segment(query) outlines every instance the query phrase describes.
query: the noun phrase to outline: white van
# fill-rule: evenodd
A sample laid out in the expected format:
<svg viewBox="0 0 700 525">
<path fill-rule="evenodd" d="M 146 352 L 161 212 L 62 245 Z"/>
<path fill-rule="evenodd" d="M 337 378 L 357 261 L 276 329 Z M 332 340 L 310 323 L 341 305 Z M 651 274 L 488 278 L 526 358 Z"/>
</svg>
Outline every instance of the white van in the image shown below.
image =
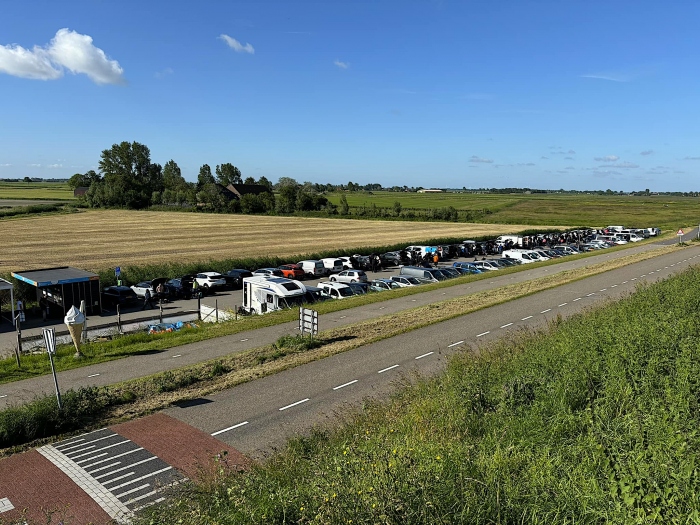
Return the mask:
<svg viewBox="0 0 700 525">
<path fill-rule="evenodd" d="M 320 260 L 329 273 L 337 273 L 341 272 L 344 268 L 343 260 L 338 258 L 324 258 Z"/>
<path fill-rule="evenodd" d="M 530 263 L 539 262 L 540 260 L 539 256 L 533 253 L 528 250 L 506 250 L 502 252 L 503 256 L 510 259 L 518 260 L 525 264 Z"/>
<path fill-rule="evenodd" d="M 326 269 L 322 261 L 316 260 L 305 260 L 297 263 L 300 268 L 304 271 L 307 276 L 314 277 L 322 277 L 327 275 L 331 272 Z"/>
<path fill-rule="evenodd" d="M 321 282 L 317 284 L 321 290 L 321 294 L 327 297 L 335 299 L 342 299 L 346 298 L 351 297 L 355 295 L 351 287 L 347 285 L 342 283 L 332 282 Z"/>
</svg>

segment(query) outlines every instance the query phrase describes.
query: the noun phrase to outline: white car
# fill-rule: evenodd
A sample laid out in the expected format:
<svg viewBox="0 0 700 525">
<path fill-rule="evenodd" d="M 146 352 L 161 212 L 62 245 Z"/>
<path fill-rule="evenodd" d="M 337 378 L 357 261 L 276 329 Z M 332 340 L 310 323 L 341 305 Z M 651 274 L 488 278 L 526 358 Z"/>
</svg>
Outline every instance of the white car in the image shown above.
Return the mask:
<svg viewBox="0 0 700 525">
<path fill-rule="evenodd" d="M 321 292 L 324 296 L 329 297 L 335 299 L 342 299 L 346 298 L 351 297 L 355 295 L 352 289 L 346 284 L 334 282 L 319 282 L 317 286 L 322 290 Z"/>
<path fill-rule="evenodd" d="M 150 292 L 152 298 L 155 294 L 154 289 L 150 281 L 144 281 L 130 287 L 136 294 L 140 298 L 144 297 L 147 290 Z"/>
<path fill-rule="evenodd" d="M 226 282 L 225 278 L 217 272 L 202 272 L 197 274 L 196 274 L 195 278 L 199 286 L 205 289 L 212 288 L 222 288 L 225 286 Z"/>
<path fill-rule="evenodd" d="M 330 281 L 335 282 L 335 281 L 343 283 L 353 282 L 367 282 L 368 280 L 367 276 L 364 271 L 360 270 L 344 270 L 339 273 L 330 277 Z"/>
<path fill-rule="evenodd" d="M 425 284 L 425 281 L 422 281 L 416 277 L 408 275 L 400 275 L 396 276 L 391 276 L 391 280 L 397 283 L 401 287 L 419 286 L 420 285 Z"/>
</svg>

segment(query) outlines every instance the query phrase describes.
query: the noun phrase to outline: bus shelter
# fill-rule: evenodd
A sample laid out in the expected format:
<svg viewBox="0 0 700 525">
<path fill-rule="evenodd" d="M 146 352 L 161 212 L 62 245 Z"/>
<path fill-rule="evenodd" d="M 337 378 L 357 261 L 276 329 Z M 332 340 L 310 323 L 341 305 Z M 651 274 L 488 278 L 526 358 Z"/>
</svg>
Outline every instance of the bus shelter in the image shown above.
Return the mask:
<svg viewBox="0 0 700 525">
<path fill-rule="evenodd" d="M 101 311 L 101 303 L 99 275 L 72 267 L 59 267 L 46 269 L 12 272 L 13 277 L 36 288 L 37 303 L 43 296 L 49 306 L 49 313 L 51 317 L 65 316 L 72 306 L 79 308 L 82 300 L 86 303 L 86 313 L 92 315 L 99 315 Z"/>
<path fill-rule="evenodd" d="M 12 284 L 8 281 L 4 279 L 0 278 L 0 292 L 2 292 L 0 295 L 0 316 L 2 309 L 2 305 L 4 302 L 4 298 L 7 294 L 8 290 L 9 292 L 10 306 L 11 316 L 10 320 L 14 326 L 15 323 L 14 318 L 15 317 L 14 306 L 14 288 Z"/>
</svg>

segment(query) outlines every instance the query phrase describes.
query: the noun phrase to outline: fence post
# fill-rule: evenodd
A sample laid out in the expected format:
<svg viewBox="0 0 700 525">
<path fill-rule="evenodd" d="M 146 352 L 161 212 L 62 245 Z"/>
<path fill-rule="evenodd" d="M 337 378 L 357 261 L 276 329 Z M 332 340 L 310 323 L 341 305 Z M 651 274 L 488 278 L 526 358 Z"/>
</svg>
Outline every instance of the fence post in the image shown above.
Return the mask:
<svg viewBox="0 0 700 525">
<path fill-rule="evenodd" d="M 218 299 L 216 299 L 215 302 L 215 320 L 218 325 L 219 320 L 218 319 Z"/>
<path fill-rule="evenodd" d="M 117 311 L 117 327 L 118 333 L 122 333 L 121 325 L 120 312 L 120 305 L 118 304 L 116 305 Z"/>
<path fill-rule="evenodd" d="M 238 306 L 236 305 L 234 305 L 235 319 L 237 322 L 238 312 Z"/>
<path fill-rule="evenodd" d="M 202 320 L 201 313 L 201 294 L 198 294 L 197 296 L 198 314 L 198 320 L 200 321 Z"/>
<path fill-rule="evenodd" d="M 16 360 L 18 368 L 21 368 L 20 355 L 22 351 L 21 329 L 20 314 L 19 312 L 15 317 L 15 324 L 17 331 L 17 344 L 15 350 Z"/>
<path fill-rule="evenodd" d="M 160 321 L 159 321 L 162 325 L 163 321 L 163 303 L 162 298 L 159 298 L 159 317 Z"/>
</svg>

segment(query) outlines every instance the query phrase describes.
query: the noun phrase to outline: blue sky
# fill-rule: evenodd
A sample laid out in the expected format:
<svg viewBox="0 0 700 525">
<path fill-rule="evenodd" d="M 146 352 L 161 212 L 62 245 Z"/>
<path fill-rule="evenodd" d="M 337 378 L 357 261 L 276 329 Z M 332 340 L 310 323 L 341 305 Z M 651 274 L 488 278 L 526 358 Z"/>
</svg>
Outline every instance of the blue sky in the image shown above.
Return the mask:
<svg viewBox="0 0 700 525">
<path fill-rule="evenodd" d="M 627 2 L 391 0 L 355 1 L 179 1 L 86 0 L 27 2 L 4 3 L 0 22 L 0 94 L 2 98 L 0 177 L 63 177 L 96 168 L 102 150 L 124 140 L 147 144 L 154 162 L 177 161 L 188 180 L 195 180 L 200 165 L 232 162 L 247 176 L 292 177 L 300 181 L 446 187 L 512 187 L 673 191 L 697 191 L 696 176 L 700 168 L 699 33 L 700 2 Z"/>
</svg>

